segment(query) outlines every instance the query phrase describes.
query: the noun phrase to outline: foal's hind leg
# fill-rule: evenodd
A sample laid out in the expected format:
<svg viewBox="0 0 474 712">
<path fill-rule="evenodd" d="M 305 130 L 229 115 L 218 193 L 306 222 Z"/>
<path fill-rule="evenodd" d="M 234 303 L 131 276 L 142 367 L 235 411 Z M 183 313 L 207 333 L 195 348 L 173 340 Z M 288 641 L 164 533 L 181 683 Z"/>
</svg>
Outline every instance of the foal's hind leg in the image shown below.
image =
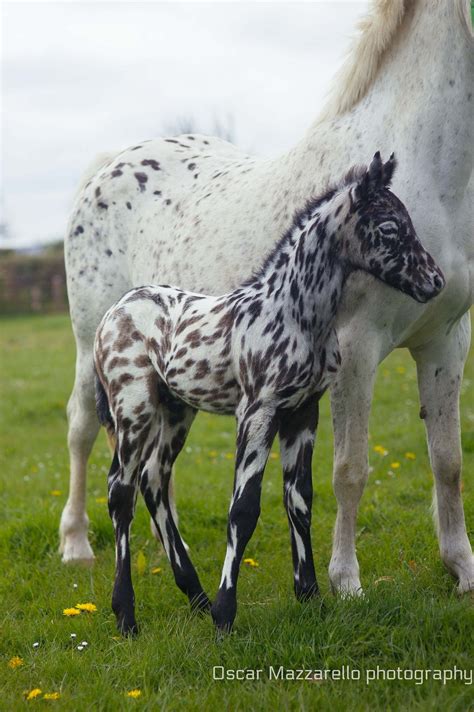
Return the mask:
<svg viewBox="0 0 474 712">
<path fill-rule="evenodd" d="M 138 468 L 139 460 L 135 453 L 129 460 L 125 452 L 123 446 L 118 445 L 108 477 L 108 487 L 109 511 L 115 531 L 116 567 L 115 580 L 112 598 L 112 608 L 116 616 L 118 629 L 124 635 L 137 633 L 137 627 L 134 610 L 134 594 L 131 576 L 131 559 L 129 541 L 130 529 L 134 514 L 138 487 Z"/>
<path fill-rule="evenodd" d="M 280 447 L 284 481 L 284 502 L 287 513 L 290 530 L 294 573 L 294 589 L 297 600 L 305 600 L 318 594 L 318 586 L 315 573 L 311 540 L 311 514 L 313 493 L 311 464 L 315 435 L 318 419 L 318 403 L 316 398 L 311 398 L 296 411 L 284 412 L 280 415 L 279 431 Z"/>
<path fill-rule="evenodd" d="M 187 435 L 195 416 L 196 411 L 180 401 L 158 406 L 158 432 L 154 442 L 146 454 L 146 460 L 141 472 L 140 487 L 155 526 L 172 567 L 176 583 L 180 589 L 189 599 L 192 609 L 205 610 L 210 609 L 210 602 L 202 587 L 178 529 L 173 505 L 170 499 L 170 484 L 173 465 L 186 440 Z"/>
<path fill-rule="evenodd" d="M 115 581 L 112 599 L 112 607 L 116 616 L 119 630 L 124 634 L 135 634 L 137 630 L 134 611 L 134 595 L 131 576 L 131 562 L 129 541 L 130 529 L 134 514 L 140 474 L 143 464 L 144 454 L 156 437 L 156 406 L 153 402 L 153 395 L 149 380 L 144 376 L 125 381 L 113 405 L 115 412 L 117 447 L 108 480 L 109 502 L 109 512 L 114 525 L 116 549 L 116 568 Z"/>
</svg>

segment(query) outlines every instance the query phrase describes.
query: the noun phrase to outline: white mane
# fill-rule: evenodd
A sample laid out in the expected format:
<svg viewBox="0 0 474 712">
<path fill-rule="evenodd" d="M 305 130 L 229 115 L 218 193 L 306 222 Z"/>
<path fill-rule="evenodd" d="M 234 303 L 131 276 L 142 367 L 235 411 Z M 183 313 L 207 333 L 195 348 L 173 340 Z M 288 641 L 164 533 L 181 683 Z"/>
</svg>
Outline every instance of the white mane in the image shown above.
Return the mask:
<svg viewBox="0 0 474 712">
<path fill-rule="evenodd" d="M 399 29 L 408 5 L 418 0 L 371 0 L 371 10 L 368 15 L 361 19 L 358 24 L 359 33 L 353 40 L 344 64 L 336 75 L 330 97 L 318 120 L 326 120 L 331 119 L 350 110 L 365 94 L 377 75 L 385 52 L 392 43 Z"/>
</svg>

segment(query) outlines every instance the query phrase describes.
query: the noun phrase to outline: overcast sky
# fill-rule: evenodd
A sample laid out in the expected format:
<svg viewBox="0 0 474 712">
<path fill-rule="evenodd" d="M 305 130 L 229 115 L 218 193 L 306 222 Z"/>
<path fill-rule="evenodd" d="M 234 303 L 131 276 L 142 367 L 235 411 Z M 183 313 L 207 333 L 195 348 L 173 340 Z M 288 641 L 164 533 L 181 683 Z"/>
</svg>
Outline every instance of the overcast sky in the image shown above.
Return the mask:
<svg viewBox="0 0 474 712">
<path fill-rule="evenodd" d="M 341 62 L 358 17 L 366 11 L 368 2 L 331 2 L 234 2 L 193 3 L 165 2 L 3 2 L 2 32 L 2 143 L 2 219 L 8 223 L 9 237 L 0 242 L 0 246 L 27 246 L 63 237 L 74 190 L 82 171 L 99 151 L 118 150 L 139 141 L 169 132 L 182 117 L 192 117 L 198 130 L 211 133 L 216 119 L 225 124 L 232 118 L 235 142 L 243 149 L 263 155 L 276 155 L 297 141 L 321 109 L 331 78 Z"/>
</svg>

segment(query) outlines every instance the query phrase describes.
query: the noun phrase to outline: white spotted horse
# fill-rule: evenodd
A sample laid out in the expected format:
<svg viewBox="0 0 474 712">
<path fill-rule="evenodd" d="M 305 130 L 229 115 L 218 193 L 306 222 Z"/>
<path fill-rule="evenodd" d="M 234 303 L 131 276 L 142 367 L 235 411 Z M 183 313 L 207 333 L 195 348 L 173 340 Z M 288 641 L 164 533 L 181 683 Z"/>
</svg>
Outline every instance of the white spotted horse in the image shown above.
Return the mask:
<svg viewBox="0 0 474 712">
<path fill-rule="evenodd" d="M 94 396 L 93 342 L 96 329 L 107 309 L 129 289 L 148 283 L 176 284 L 192 291 L 216 295 L 229 292 L 253 273 L 274 245 L 275 236 L 283 234 L 309 195 L 319 195 L 325 185 L 336 181 L 350 165 L 363 162 L 378 149 L 387 154 L 395 146 L 400 164 L 392 187 L 408 209 L 423 243 L 443 270 L 447 285 L 438 299 L 422 305 L 359 269 L 348 278 L 336 325 L 343 362 L 330 389 L 334 434 L 333 482 L 337 511 L 329 576 L 333 591 L 360 595 L 362 588 L 355 544 L 357 511 L 369 472 L 368 449 L 369 419 L 377 367 L 395 348 L 407 348 L 416 361 L 420 404 L 436 491 L 434 512 L 442 561 L 456 580 L 459 593 L 474 590 L 474 561 L 463 510 L 460 399 L 463 370 L 470 344 L 470 312 L 474 291 L 473 193 L 474 123 L 471 116 L 474 99 L 474 50 L 469 0 L 370 0 L 371 6 L 333 88 L 330 100 L 294 146 L 271 159 L 248 155 L 224 140 L 197 134 L 152 138 L 122 151 L 100 156 L 86 173 L 77 192 L 65 239 L 65 253 L 69 303 L 76 348 L 75 384 L 68 404 L 68 444 L 70 456 L 70 489 L 59 527 L 63 562 L 93 561 L 94 555 L 88 539 L 87 492 L 87 462 L 99 429 Z M 315 71 L 308 52 L 308 87 Z M 314 43 L 322 30 L 314 25 Z"/>
<path fill-rule="evenodd" d="M 236 615 L 236 590 L 240 561 L 259 517 L 262 476 L 274 436 L 279 432 L 284 482 L 284 500 L 290 527 L 296 597 L 304 600 L 318 593 L 310 536 L 312 497 L 311 462 L 318 416 L 318 401 L 331 382 L 341 362 L 335 324 L 344 284 L 350 273 L 360 269 L 423 303 L 436 296 L 445 285 L 443 274 L 417 237 L 407 210 L 389 188 L 396 161 L 393 156 L 384 164 L 377 152 L 369 168 L 353 168 L 340 183 L 307 204 L 253 277 L 224 296 L 207 296 L 168 286 L 145 286 L 131 290 L 107 311 L 97 331 L 94 349 L 99 420 L 115 434 L 117 445 L 108 480 L 110 514 L 114 524 L 116 544 L 116 574 L 112 602 L 119 629 L 125 634 L 136 632 L 130 564 L 129 533 L 139 486 L 171 564 L 178 587 L 189 597 L 192 608 L 206 610 L 211 606 L 181 538 L 168 495 L 172 466 L 183 446 L 197 410 L 236 415 L 237 433 L 234 489 L 228 517 L 227 548 L 219 590 L 210 611 L 218 631 L 229 631 Z"/>
</svg>

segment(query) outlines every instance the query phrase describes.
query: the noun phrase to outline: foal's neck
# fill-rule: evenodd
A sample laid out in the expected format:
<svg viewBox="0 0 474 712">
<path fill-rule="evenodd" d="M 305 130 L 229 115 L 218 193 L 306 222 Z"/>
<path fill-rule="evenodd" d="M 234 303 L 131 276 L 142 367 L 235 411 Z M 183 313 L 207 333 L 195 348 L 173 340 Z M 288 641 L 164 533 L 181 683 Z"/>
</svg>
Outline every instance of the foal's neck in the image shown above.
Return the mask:
<svg viewBox="0 0 474 712">
<path fill-rule="evenodd" d="M 297 324 L 301 331 L 309 334 L 317 341 L 324 337 L 333 326 L 341 297 L 343 285 L 349 269 L 344 256 L 344 238 L 349 226 L 345 221 L 351 210 L 348 188 L 342 193 L 337 194 L 328 201 L 296 218 L 294 226 L 280 243 L 263 268 L 257 283 L 271 310 L 281 311 L 284 319 Z"/>
</svg>

